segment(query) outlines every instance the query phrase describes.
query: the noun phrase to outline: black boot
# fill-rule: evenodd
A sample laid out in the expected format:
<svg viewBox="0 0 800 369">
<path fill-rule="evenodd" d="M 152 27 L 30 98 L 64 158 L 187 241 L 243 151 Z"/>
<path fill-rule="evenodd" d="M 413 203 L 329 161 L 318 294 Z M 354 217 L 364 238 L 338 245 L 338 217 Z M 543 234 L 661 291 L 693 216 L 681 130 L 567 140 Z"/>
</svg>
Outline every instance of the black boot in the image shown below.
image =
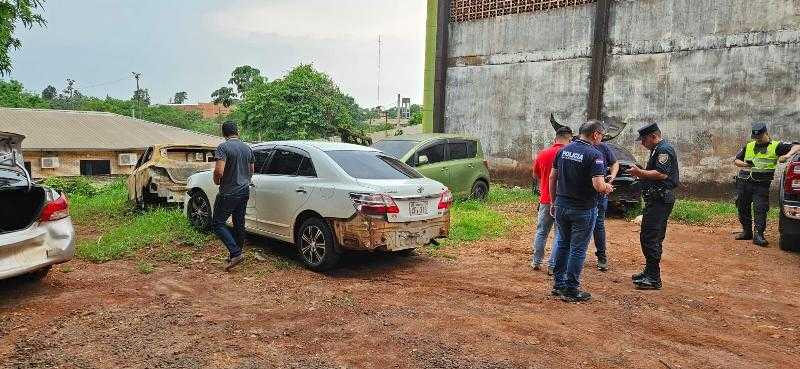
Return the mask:
<svg viewBox="0 0 800 369">
<path fill-rule="evenodd" d="M 753 235 L 752 232 L 744 231 L 737 235 L 735 239 L 738 240 L 751 240 L 753 239 Z"/>
<path fill-rule="evenodd" d="M 632 281 L 635 281 L 644 278 L 646 275 L 644 271 L 641 272 L 637 274 L 635 274 L 631 276 Z"/>
<path fill-rule="evenodd" d="M 768 242 L 761 233 L 758 232 L 754 234 L 753 239 L 753 244 L 757 245 L 758 246 L 765 247 L 769 244 Z"/>
<path fill-rule="evenodd" d="M 648 276 L 646 276 L 633 282 L 636 289 L 643 290 L 659 290 L 662 286 L 661 281 L 655 279 Z"/>
</svg>

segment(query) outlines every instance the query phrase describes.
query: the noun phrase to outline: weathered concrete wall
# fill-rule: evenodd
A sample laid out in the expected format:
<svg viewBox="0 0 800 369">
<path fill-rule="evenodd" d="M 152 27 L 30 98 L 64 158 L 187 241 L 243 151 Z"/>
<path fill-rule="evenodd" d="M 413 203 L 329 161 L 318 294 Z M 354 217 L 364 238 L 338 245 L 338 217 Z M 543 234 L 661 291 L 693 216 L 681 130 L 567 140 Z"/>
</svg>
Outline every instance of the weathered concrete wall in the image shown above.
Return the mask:
<svg viewBox="0 0 800 369">
<path fill-rule="evenodd" d="M 635 131 L 645 121 L 657 121 L 678 149 L 685 183 L 715 190 L 727 189 L 735 169 L 732 164 L 733 156 L 747 139 L 750 122 L 767 121 L 775 138 L 800 141 L 800 0 L 618 0 L 612 4 L 610 31 L 611 53 L 608 58 L 604 114 L 625 119 L 631 124 L 616 143 L 632 148 L 643 160 L 646 154 L 634 141 Z M 552 132 L 545 117 L 553 111 L 560 120 L 576 125 L 585 118 L 593 6 L 581 6 L 552 11 L 509 16 L 451 25 L 451 54 L 453 65 L 448 71 L 447 130 L 473 133 L 481 138 L 497 168 L 522 167 L 530 161 L 532 154 L 551 140 Z M 516 177 L 526 175 L 517 169 Z"/>
<path fill-rule="evenodd" d="M 580 122 L 586 114 L 591 43 L 591 16 L 594 12 L 594 4 L 553 10 L 548 12 L 514 15 L 461 23 L 452 23 L 450 27 L 449 64 L 447 84 L 446 132 L 464 132 L 480 138 L 494 173 L 507 178 L 521 178 L 526 182 L 529 178 L 533 154 L 552 141 L 552 129 L 549 124 L 549 115 L 554 112 L 558 118 L 566 122 Z"/>
</svg>

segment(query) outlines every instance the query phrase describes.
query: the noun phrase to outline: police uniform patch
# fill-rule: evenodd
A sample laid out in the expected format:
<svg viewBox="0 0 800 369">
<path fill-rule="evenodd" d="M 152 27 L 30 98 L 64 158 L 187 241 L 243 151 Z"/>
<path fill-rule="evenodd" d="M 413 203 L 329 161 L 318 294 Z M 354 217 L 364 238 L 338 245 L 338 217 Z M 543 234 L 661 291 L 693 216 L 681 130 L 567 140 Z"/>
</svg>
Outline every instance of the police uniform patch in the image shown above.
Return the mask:
<svg viewBox="0 0 800 369">
<path fill-rule="evenodd" d="M 668 163 L 670 159 L 668 154 L 664 153 L 658 155 L 658 162 L 663 165 Z"/>
</svg>

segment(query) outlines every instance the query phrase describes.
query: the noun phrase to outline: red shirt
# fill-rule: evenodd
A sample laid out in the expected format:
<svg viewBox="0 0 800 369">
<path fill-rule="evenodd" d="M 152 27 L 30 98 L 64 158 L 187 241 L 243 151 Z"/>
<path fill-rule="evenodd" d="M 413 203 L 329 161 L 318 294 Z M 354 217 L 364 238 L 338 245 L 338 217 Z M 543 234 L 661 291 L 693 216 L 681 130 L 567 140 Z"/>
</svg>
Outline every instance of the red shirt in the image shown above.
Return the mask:
<svg viewBox="0 0 800 369">
<path fill-rule="evenodd" d="M 552 145 L 552 146 L 541 151 L 537 154 L 536 159 L 533 165 L 533 173 L 539 178 L 540 202 L 542 204 L 551 204 L 552 202 L 549 190 L 549 178 L 553 167 L 553 163 L 558 153 L 565 145 L 556 143 Z"/>
</svg>

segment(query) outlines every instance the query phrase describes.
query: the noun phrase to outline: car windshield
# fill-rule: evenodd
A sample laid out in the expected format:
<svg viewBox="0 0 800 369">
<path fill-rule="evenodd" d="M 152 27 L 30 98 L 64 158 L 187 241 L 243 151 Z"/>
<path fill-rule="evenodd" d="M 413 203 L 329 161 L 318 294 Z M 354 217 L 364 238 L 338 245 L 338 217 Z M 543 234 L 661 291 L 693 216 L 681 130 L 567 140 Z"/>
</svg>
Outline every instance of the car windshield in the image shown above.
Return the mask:
<svg viewBox="0 0 800 369">
<path fill-rule="evenodd" d="M 422 178 L 422 175 L 411 167 L 394 158 L 375 151 L 330 151 L 326 153 L 350 176 L 357 179 L 384 179 L 388 180 L 397 179 L 411 179 Z"/>
<path fill-rule="evenodd" d="M 400 159 L 417 145 L 417 142 L 413 141 L 401 140 L 384 140 L 376 143 L 371 146 L 387 154 L 396 158 Z"/>
</svg>

